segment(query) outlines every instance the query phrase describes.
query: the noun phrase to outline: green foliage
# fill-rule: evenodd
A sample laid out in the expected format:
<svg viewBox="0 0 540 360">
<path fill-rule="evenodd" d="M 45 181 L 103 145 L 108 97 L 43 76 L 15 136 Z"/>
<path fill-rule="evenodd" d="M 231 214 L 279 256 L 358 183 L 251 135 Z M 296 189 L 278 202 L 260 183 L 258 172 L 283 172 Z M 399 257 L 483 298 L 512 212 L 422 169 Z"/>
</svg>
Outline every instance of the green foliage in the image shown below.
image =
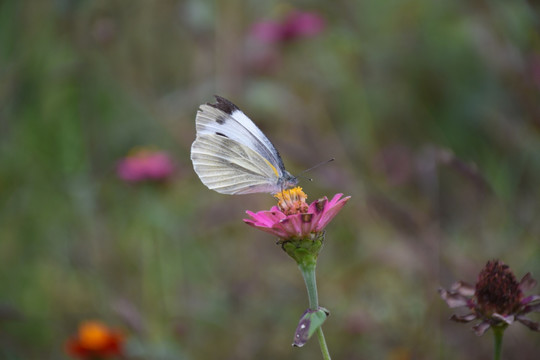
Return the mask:
<svg viewBox="0 0 540 360">
<path fill-rule="evenodd" d="M 207 190 L 194 175 L 189 158 L 197 107 L 217 93 L 233 101 L 261 126 L 280 150 L 288 169 L 295 173 L 333 156 L 338 160 L 315 171 L 303 185 L 311 200 L 342 191 L 353 198 L 329 227 L 318 265 L 320 303 L 333 310 L 324 332 L 334 358 L 441 359 L 486 358 L 491 354 L 491 339 L 478 339 L 447 319 L 450 315 L 435 290 L 459 279 L 471 282 L 488 258 L 500 258 L 521 276 L 529 271 L 540 277 L 540 134 L 540 43 L 537 5 L 523 1 L 351 1 L 278 3 L 253 1 L 33 1 L 4 0 L 0 4 L 0 359 L 57 359 L 65 357 L 63 346 L 82 320 L 95 318 L 122 329 L 130 339 L 132 358 L 169 359 L 312 359 L 320 357 L 314 340 L 300 350 L 290 348 L 290 330 L 305 305 L 304 285 L 296 267 L 271 238 L 242 224 L 243 211 L 269 209 L 275 202 L 267 195 L 225 197 Z M 281 16 L 292 9 L 318 12 L 327 22 L 323 32 L 314 37 L 297 39 L 269 50 L 247 38 L 252 23 Z M 116 178 L 115 165 L 132 147 L 151 145 L 165 150 L 175 159 L 176 175 L 166 184 L 127 184 Z M 534 359 L 540 351 L 538 336 L 508 328 L 503 352 L 521 359 Z"/>
</svg>

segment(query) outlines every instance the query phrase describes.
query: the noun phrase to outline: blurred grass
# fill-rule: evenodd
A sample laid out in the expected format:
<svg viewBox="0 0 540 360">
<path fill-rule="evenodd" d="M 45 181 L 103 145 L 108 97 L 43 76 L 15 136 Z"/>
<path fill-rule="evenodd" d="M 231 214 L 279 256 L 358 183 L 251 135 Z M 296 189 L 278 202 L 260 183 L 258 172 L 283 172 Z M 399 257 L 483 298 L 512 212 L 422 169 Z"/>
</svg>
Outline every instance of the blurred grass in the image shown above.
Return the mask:
<svg viewBox="0 0 540 360">
<path fill-rule="evenodd" d="M 318 270 L 321 302 L 333 312 L 325 327 L 331 352 L 336 359 L 489 359 L 492 339 L 475 337 L 466 327 L 446 321 L 451 313 L 437 296 L 436 289 L 459 279 L 472 282 L 487 259 L 500 258 L 514 268 L 518 277 L 529 271 L 540 275 L 539 217 L 540 149 L 540 47 L 538 7 L 526 1 L 455 2 L 399 1 L 261 3 L 253 1 L 82 1 L 23 2 L 6 0 L 0 4 L 0 307 L 0 357 L 8 359 L 63 359 L 63 343 L 80 321 L 94 317 L 125 329 L 135 358 L 154 359 L 310 359 L 320 357 L 315 340 L 302 349 L 290 349 L 295 325 L 307 302 L 299 272 L 274 243 L 274 239 L 241 224 L 245 209 L 259 210 L 274 204 L 268 195 L 226 197 L 205 189 L 193 172 L 189 158 L 196 108 L 217 93 L 232 100 L 260 125 L 277 146 L 293 174 L 333 156 L 338 160 L 312 174 L 315 182 L 303 184 L 311 199 L 341 191 L 354 197 L 330 227 Z M 258 50 L 246 38 L 251 23 L 279 15 L 292 8 L 319 12 L 328 24 L 322 35 L 280 46 L 277 65 L 261 71 L 248 62 Z M 114 165 L 132 146 L 153 145 L 169 151 L 176 159 L 177 173 L 167 186 L 129 186 L 115 178 Z M 516 326 L 509 329 L 503 346 L 506 359 L 533 359 L 540 349 L 537 335 Z"/>
</svg>

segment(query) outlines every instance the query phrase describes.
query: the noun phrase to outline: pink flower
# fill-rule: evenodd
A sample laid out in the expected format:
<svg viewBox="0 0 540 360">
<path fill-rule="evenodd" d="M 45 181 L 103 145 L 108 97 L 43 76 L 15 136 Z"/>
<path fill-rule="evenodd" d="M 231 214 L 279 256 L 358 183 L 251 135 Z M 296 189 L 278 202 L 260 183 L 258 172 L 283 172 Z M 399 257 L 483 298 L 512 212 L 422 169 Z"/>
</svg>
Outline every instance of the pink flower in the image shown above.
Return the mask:
<svg viewBox="0 0 540 360">
<path fill-rule="evenodd" d="M 266 43 L 272 43 L 285 42 L 301 38 L 313 37 L 321 32 L 325 26 L 323 18 L 318 14 L 307 12 L 291 12 L 286 18 L 281 21 L 262 21 L 253 25 L 251 32 L 254 37 L 259 40 Z"/>
<path fill-rule="evenodd" d="M 298 187 L 275 194 L 279 201 L 277 206 L 272 207 L 270 211 L 260 211 L 256 213 L 249 211 L 246 212 L 252 219 L 244 219 L 244 223 L 274 235 L 284 240 L 291 239 L 303 239 L 317 237 L 337 214 L 350 198 L 350 196 L 342 198 L 343 194 L 336 194 L 330 201 L 325 197 L 315 201 L 308 205 L 305 201 L 307 197 L 300 187 Z"/>
<path fill-rule="evenodd" d="M 279 42 L 282 38 L 282 26 L 280 23 L 273 21 L 262 21 L 253 25 L 251 31 L 252 35 L 257 39 L 264 42 L 269 43 L 274 43 Z"/>
<path fill-rule="evenodd" d="M 244 223 L 274 235 L 280 238 L 277 244 L 297 263 L 306 284 L 309 300 L 309 307 L 301 317 L 294 335 L 293 346 L 302 347 L 315 332 L 317 331 L 320 342 L 324 344 L 324 337 L 320 328 L 327 318 L 329 314 L 328 310 L 318 305 L 315 270 L 318 256 L 323 246 L 325 235 L 324 229 L 351 197 L 342 198 L 343 194 L 336 194 L 330 201 L 325 197 L 310 204 L 306 202 L 307 196 L 300 187 L 281 191 L 274 196 L 278 199 L 278 205 L 273 207 L 268 211 L 253 212 L 247 211 L 251 219 L 244 219 Z M 322 352 L 327 354 L 327 350 L 321 345 Z"/>
<path fill-rule="evenodd" d="M 286 19 L 283 25 L 284 29 L 283 30 L 284 34 L 283 35 L 285 39 L 291 39 L 303 37 L 312 37 L 320 33 L 324 28 L 324 21 L 322 17 L 317 14 L 313 13 L 305 12 L 292 12 Z"/>
<path fill-rule="evenodd" d="M 172 161 L 168 154 L 162 151 L 158 151 L 145 148 L 131 150 L 130 154 L 119 162 L 117 166 L 117 174 L 119 178 L 127 182 L 159 181 L 163 181 L 170 177 L 173 172 L 174 168 Z"/>
</svg>

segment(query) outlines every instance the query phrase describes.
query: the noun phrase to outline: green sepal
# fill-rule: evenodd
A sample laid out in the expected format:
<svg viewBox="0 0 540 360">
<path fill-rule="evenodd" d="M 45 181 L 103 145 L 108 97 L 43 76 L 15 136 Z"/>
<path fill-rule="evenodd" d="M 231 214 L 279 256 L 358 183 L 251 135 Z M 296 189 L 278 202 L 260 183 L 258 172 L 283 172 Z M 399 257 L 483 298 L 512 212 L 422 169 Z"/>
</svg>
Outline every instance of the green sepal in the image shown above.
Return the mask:
<svg viewBox="0 0 540 360">
<path fill-rule="evenodd" d="M 298 238 L 292 238 L 278 241 L 284 251 L 297 262 L 298 265 L 302 266 L 311 265 L 315 265 L 318 256 L 323 246 L 324 240 L 324 232 L 312 233 L 308 237 L 300 239 Z"/>
<path fill-rule="evenodd" d="M 319 328 L 320 328 L 330 314 L 328 310 L 322 307 L 318 307 L 318 309 L 316 310 L 307 309 L 303 314 L 300 319 L 296 330 L 294 336 L 293 346 L 298 347 L 304 346 L 307 342 L 317 330 Z"/>
</svg>

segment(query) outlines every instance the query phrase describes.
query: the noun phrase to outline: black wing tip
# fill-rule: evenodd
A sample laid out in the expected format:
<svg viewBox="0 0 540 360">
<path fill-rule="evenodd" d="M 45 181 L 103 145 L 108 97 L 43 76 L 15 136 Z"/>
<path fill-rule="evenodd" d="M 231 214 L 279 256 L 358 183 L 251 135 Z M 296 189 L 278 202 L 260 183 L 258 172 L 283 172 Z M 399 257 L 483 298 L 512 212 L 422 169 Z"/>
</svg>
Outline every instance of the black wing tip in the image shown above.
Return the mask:
<svg viewBox="0 0 540 360">
<path fill-rule="evenodd" d="M 214 95 L 217 101 L 215 104 L 209 103 L 206 104 L 210 106 L 220 110 L 230 115 L 235 111 L 240 109 L 237 106 L 230 101 L 218 95 Z"/>
</svg>

